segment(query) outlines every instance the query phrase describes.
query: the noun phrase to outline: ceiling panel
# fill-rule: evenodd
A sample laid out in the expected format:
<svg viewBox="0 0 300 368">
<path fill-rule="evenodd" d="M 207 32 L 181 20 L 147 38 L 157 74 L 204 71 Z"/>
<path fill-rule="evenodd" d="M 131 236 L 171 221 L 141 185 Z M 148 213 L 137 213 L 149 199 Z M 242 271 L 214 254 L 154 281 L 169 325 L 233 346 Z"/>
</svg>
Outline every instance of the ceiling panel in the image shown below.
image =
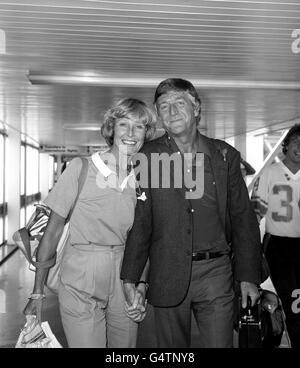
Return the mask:
<svg viewBox="0 0 300 368">
<path fill-rule="evenodd" d="M 249 0 L 224 1 L 178 0 L 101 1 L 59 0 L 0 0 L 0 28 L 6 32 L 6 54 L 0 55 L 0 119 L 27 134 L 42 144 L 96 144 L 102 140 L 98 132 L 65 129 L 64 126 L 100 126 L 104 112 L 114 101 L 127 96 L 140 98 L 151 105 L 155 88 L 155 81 L 173 76 L 186 78 L 196 82 L 203 104 L 201 127 L 208 135 L 223 138 L 254 131 L 263 127 L 276 127 L 300 117 L 300 55 L 292 52 L 292 31 L 300 28 L 300 0 L 253 1 Z M 30 74 L 81 76 L 99 76 L 116 79 L 129 78 L 140 81 L 130 87 L 122 83 L 109 86 L 102 84 L 95 86 L 79 83 L 73 85 L 31 84 L 26 76 Z M 214 87 L 208 88 L 206 81 L 214 82 Z M 232 88 L 224 88 L 228 80 Z M 274 88 L 270 88 L 270 82 L 274 83 Z M 265 88 L 253 88 L 261 85 Z"/>
</svg>

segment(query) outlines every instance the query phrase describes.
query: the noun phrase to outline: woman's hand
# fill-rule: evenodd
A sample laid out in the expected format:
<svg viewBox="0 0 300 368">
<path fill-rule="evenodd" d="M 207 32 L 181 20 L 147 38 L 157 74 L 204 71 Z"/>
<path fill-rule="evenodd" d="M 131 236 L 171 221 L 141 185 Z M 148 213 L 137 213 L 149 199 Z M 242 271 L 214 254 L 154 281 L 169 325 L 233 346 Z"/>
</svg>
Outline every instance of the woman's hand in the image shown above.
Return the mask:
<svg viewBox="0 0 300 368">
<path fill-rule="evenodd" d="M 135 322 L 138 322 L 136 323 L 143 321 L 146 315 L 146 310 L 147 302 L 146 300 L 145 305 L 138 305 L 137 307 L 131 306 L 129 306 L 125 301 L 125 311 L 127 316 Z"/>
<path fill-rule="evenodd" d="M 128 290 L 125 290 L 128 292 L 124 294 L 126 295 L 127 293 L 127 296 L 125 304 L 125 311 L 128 317 L 132 319 L 132 320 L 136 322 L 140 322 L 144 319 L 146 315 L 146 311 L 147 301 L 145 300 L 147 288 L 147 286 L 145 283 L 141 283 L 136 286 L 136 287 L 131 284 L 130 293 L 130 298 L 129 295 Z M 125 284 L 128 288 L 129 284 Z"/>
<path fill-rule="evenodd" d="M 35 315 L 40 323 L 42 322 L 42 309 L 43 299 L 29 299 L 29 300 L 23 311 L 23 314 L 26 315 Z"/>
</svg>

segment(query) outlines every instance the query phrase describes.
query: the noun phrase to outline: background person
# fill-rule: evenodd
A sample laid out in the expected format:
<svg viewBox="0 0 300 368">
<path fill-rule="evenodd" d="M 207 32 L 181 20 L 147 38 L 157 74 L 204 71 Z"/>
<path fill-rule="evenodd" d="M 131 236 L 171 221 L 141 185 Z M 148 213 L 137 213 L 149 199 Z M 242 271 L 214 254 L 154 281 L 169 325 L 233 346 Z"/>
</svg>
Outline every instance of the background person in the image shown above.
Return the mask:
<svg viewBox="0 0 300 368">
<path fill-rule="evenodd" d="M 300 347 L 300 312 L 293 308 L 293 304 L 299 304 L 296 299 L 299 297 L 299 293 L 293 294 L 294 290 L 300 290 L 300 124 L 296 124 L 290 129 L 283 142 L 283 146 L 282 150 L 285 156 L 283 160 L 266 167 L 259 177 L 254 185 L 253 193 L 251 198 L 259 221 L 265 216 L 266 226 L 265 242 L 266 246 L 265 252 L 269 267 L 273 284 L 281 300 L 286 317 L 287 328 L 291 342 L 292 347 Z"/>
<path fill-rule="evenodd" d="M 250 175 L 254 175 L 256 171 L 255 170 L 248 162 L 241 157 L 240 161 L 240 165 L 243 178 L 245 179 L 246 176 Z"/>
<path fill-rule="evenodd" d="M 59 303 L 63 326 L 70 347 L 108 347 L 112 348 L 135 347 L 137 330 L 137 323 L 127 316 L 124 306 L 125 301 L 120 278 L 120 269 L 124 251 L 126 236 L 133 223 L 134 210 L 136 202 L 135 177 L 130 165 L 132 156 L 141 148 L 145 140 L 151 139 L 154 129 L 153 112 L 141 101 L 129 98 L 119 102 L 106 113 L 101 131 L 109 146 L 109 150 L 101 154 L 97 153 L 90 158 L 86 180 L 70 220 L 70 246 L 67 246 L 61 266 L 59 293 Z M 67 217 L 76 197 L 78 186 L 78 178 L 81 167 L 81 160 L 77 158 L 70 163 L 45 201 L 52 211 L 47 228 L 38 248 L 37 261 L 42 262 L 53 257 Z M 35 299 L 30 299 L 24 311 L 25 314 L 36 314 L 41 321 L 41 304 L 44 297 L 43 292 L 47 269 L 37 268 L 33 292 Z M 145 294 L 145 284 L 141 283 L 137 285 L 138 293 Z M 143 314 L 131 312 L 136 321 L 143 319 Z"/>
<path fill-rule="evenodd" d="M 230 256 L 232 250 L 235 259 L 234 278 L 239 283 L 244 307 L 246 306 L 248 295 L 255 302 L 259 296 L 256 284 L 260 284 L 261 276 L 260 265 L 261 261 L 259 228 L 240 169 L 240 153 L 223 141 L 208 138 L 199 133 L 197 126 L 200 120 L 201 102 L 196 90 L 189 81 L 172 78 L 160 83 L 156 90 L 154 100 L 156 106 L 158 117 L 166 131 L 164 136 L 145 144 L 141 152 L 145 154 L 151 163 L 151 153 L 180 154 L 184 163 L 184 154 L 189 153 L 193 155 L 192 165 L 185 170 L 195 173 L 197 168 L 196 153 L 204 152 L 204 195 L 200 198 L 188 200 L 186 195 L 197 188 L 175 187 L 174 181 L 180 173 L 173 168 L 170 188 L 151 188 L 151 172 L 150 168 L 148 186 L 142 188 L 147 199 L 137 202 L 134 223 L 127 240 L 121 274 L 124 284 L 125 295 L 128 300 L 132 299 L 136 283 L 140 278 L 148 257 L 150 261 L 148 301 L 154 306 L 154 310 L 158 347 L 176 348 L 190 347 L 191 331 L 191 312 L 195 316 L 200 334 L 199 347 L 233 347 L 233 311 L 234 297 L 232 267 Z"/>
</svg>

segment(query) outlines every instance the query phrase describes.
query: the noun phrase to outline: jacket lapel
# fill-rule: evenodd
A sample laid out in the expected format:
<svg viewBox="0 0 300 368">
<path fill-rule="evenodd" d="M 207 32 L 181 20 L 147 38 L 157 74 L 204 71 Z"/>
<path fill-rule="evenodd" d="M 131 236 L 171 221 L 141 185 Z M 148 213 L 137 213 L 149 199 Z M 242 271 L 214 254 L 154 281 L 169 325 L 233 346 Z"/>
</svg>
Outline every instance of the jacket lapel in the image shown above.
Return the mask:
<svg viewBox="0 0 300 368">
<path fill-rule="evenodd" d="M 225 229 L 225 221 L 227 202 L 228 177 L 228 162 L 226 158 L 226 154 L 227 150 L 224 148 L 223 153 L 220 145 L 212 139 L 205 137 L 207 141 L 211 154 L 211 164 L 214 176 L 216 188 L 217 201 L 221 220 Z"/>
</svg>

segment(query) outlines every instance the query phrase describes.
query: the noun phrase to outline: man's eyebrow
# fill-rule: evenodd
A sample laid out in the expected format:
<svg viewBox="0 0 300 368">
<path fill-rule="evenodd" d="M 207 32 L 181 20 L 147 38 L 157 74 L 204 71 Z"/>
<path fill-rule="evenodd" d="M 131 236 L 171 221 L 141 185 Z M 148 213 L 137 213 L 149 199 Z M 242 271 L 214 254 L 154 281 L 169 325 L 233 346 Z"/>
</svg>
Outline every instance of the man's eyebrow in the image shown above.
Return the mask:
<svg viewBox="0 0 300 368">
<path fill-rule="evenodd" d="M 158 104 L 159 104 L 166 102 L 170 102 L 168 101 L 173 100 L 184 99 L 184 95 L 178 95 L 180 96 L 175 96 L 167 98 L 166 96 L 165 99 L 159 102 L 158 100 Z"/>
</svg>

